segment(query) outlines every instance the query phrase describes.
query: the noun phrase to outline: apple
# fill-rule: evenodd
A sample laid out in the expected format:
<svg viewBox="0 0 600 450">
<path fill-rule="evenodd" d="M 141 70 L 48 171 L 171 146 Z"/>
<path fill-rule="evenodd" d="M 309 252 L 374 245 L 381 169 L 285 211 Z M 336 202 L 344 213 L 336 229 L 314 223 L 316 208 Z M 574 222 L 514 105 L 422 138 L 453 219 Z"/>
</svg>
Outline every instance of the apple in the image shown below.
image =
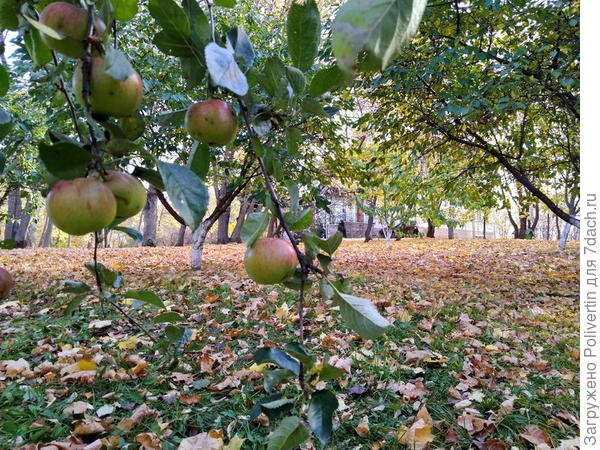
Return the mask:
<svg viewBox="0 0 600 450">
<path fill-rule="evenodd" d="M 120 119 L 120 127 L 125 137 L 130 140 L 135 140 L 143 135 L 145 127 L 144 120 L 140 113 L 136 112 L 133 116 L 124 117 Z"/>
<path fill-rule="evenodd" d="M 88 14 L 86 10 L 65 2 L 54 2 L 45 7 L 40 16 L 40 22 L 65 36 L 62 40 L 54 38 L 41 32 L 42 39 L 49 48 L 68 56 L 78 58 L 84 56 L 87 36 L 87 20 Z M 103 21 L 99 17 L 94 17 L 94 36 L 100 40 L 105 31 L 106 27 Z"/>
<path fill-rule="evenodd" d="M 235 139 L 238 128 L 237 119 L 234 112 L 228 103 L 218 99 L 209 99 L 209 100 L 197 102 L 191 105 L 188 109 L 185 116 L 185 128 L 192 138 L 208 145 L 223 146 L 229 144 Z"/>
<path fill-rule="evenodd" d="M 247 249 L 244 261 L 246 271 L 251 279 L 260 284 L 275 284 L 283 281 L 293 274 L 298 262 L 297 256 L 293 247 L 288 241 L 278 238 L 263 238 L 257 240 L 254 244 Z"/>
<path fill-rule="evenodd" d="M 124 80 L 117 80 L 105 72 L 105 59 L 97 57 L 91 60 L 90 94 L 89 98 L 92 111 L 94 114 L 103 116 L 126 117 L 133 115 L 137 110 L 142 101 L 143 93 L 143 83 L 139 74 L 135 70 Z M 83 81 L 82 64 L 80 63 L 75 71 L 73 78 L 73 89 L 79 102 L 84 106 L 83 91 Z"/>
<path fill-rule="evenodd" d="M 14 281 L 10 273 L 5 268 L 0 268 L 0 300 L 7 298 L 10 292 L 14 286 Z"/>
<path fill-rule="evenodd" d="M 46 200 L 48 214 L 53 223 L 64 232 L 74 235 L 83 235 L 87 233 L 100 231 L 114 221 L 117 210 L 117 202 L 110 188 L 101 181 L 93 178 L 77 178 L 72 180 L 61 180 L 53 186 Z"/>
<path fill-rule="evenodd" d="M 108 175 L 105 178 L 105 184 L 112 192 L 116 200 L 117 204 L 116 218 L 122 220 L 133 216 L 140 212 L 145 206 L 147 198 L 146 190 L 140 181 L 135 177 L 127 173 L 114 171 L 108 171 Z"/>
</svg>

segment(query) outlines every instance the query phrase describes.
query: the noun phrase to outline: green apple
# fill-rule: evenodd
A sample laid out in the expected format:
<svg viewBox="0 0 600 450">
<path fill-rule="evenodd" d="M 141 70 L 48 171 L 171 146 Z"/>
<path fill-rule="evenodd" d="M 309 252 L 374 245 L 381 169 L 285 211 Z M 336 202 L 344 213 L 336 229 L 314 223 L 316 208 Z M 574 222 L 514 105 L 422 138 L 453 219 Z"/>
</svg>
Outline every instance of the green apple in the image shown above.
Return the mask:
<svg viewBox="0 0 600 450">
<path fill-rule="evenodd" d="M 48 214 L 53 223 L 64 232 L 74 235 L 83 235 L 87 233 L 100 231 L 114 221 L 117 210 L 117 202 L 110 188 L 101 181 L 93 178 L 77 178 L 72 180 L 62 180 L 54 184 L 46 200 Z"/>
<path fill-rule="evenodd" d="M 146 190 L 140 181 L 135 177 L 127 173 L 114 171 L 108 171 L 108 175 L 105 178 L 105 185 L 109 187 L 115 197 L 117 204 L 116 219 L 123 220 L 133 216 L 140 212 L 145 206 L 147 198 Z"/>
<path fill-rule="evenodd" d="M 283 281 L 293 274 L 298 263 L 297 256 L 293 247 L 288 241 L 278 238 L 263 238 L 257 240 L 254 244 L 247 249 L 244 261 L 246 271 L 251 279 L 260 284 L 275 284 Z"/>
</svg>

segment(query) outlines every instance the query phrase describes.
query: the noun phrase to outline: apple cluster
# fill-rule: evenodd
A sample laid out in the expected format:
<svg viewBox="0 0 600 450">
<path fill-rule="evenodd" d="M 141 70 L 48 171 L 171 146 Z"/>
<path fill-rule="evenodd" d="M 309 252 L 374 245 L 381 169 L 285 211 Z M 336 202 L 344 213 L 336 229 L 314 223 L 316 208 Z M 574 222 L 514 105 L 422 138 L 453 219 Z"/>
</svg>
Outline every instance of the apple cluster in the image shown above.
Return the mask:
<svg viewBox="0 0 600 450">
<path fill-rule="evenodd" d="M 108 171 L 103 178 L 88 177 L 69 180 L 60 180 L 52 187 L 46 199 L 47 211 L 50 218 L 59 229 L 73 235 L 82 235 L 92 232 L 97 232 L 115 222 L 120 222 L 139 213 L 143 208 L 146 202 L 147 196 L 145 188 L 139 180 L 128 173 L 112 171 Z"/>
<path fill-rule="evenodd" d="M 99 116 L 125 117 L 130 116 L 136 112 L 142 100 L 143 94 L 143 83 L 141 77 L 134 69 L 126 79 L 116 79 L 106 72 L 106 59 L 97 52 L 96 47 L 102 42 L 106 27 L 103 21 L 99 17 L 94 17 L 93 26 L 94 33 L 92 37 L 93 47 L 89 91 L 89 101 L 92 113 Z M 49 48 L 67 56 L 75 58 L 80 58 L 84 56 L 88 39 L 87 32 L 87 26 L 88 12 L 67 2 L 54 2 L 45 7 L 40 16 L 40 22 L 61 35 L 64 39 L 58 39 L 48 34 L 42 33 L 42 38 Z M 74 73 L 73 80 L 73 90 L 79 102 L 84 105 L 82 63 L 80 62 Z"/>
</svg>

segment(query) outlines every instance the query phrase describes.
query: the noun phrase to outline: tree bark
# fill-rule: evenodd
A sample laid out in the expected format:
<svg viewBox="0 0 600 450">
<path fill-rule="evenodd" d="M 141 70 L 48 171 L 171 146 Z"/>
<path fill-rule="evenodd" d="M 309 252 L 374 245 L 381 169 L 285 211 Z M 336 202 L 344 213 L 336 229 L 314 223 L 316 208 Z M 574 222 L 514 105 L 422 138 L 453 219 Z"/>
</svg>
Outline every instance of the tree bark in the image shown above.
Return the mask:
<svg viewBox="0 0 600 450">
<path fill-rule="evenodd" d="M 565 250 L 571 228 L 571 224 L 567 222 L 564 225 L 560 236 L 559 245 L 558 247 L 560 252 L 562 252 Z"/>
<path fill-rule="evenodd" d="M 175 246 L 176 246 L 180 247 L 184 245 L 185 238 L 185 234 L 187 227 L 186 225 L 180 225 L 180 227 L 178 233 L 177 242 L 176 240 Z"/>
<path fill-rule="evenodd" d="M 455 238 L 454 234 L 455 230 L 455 227 L 451 226 L 448 226 L 448 239 L 452 240 L 453 239 Z"/>
<path fill-rule="evenodd" d="M 210 222 L 204 221 L 200 225 L 193 233 L 193 243 L 192 247 L 191 268 L 194 270 L 201 270 L 202 266 L 203 248 L 209 231 L 214 221 Z"/>
<path fill-rule="evenodd" d="M 367 226 L 365 231 L 365 235 L 364 242 L 368 242 L 373 239 L 372 238 L 371 234 L 374 223 L 374 215 L 373 214 L 369 215 L 368 214 L 368 219 Z M 376 202 L 377 198 L 373 197 L 370 203 L 370 208 L 372 212 L 376 206 Z"/>
<path fill-rule="evenodd" d="M 230 238 L 230 242 L 241 243 L 241 231 L 244 223 L 249 213 L 253 210 L 256 203 L 254 200 L 250 200 L 246 198 L 240 201 L 240 211 L 238 216 L 236 220 L 236 224 L 231 234 Z"/>
<path fill-rule="evenodd" d="M 223 212 L 217 219 L 217 244 L 227 244 L 229 241 L 229 223 L 230 219 L 231 211 L 230 207 L 227 207 Z M 217 202 L 225 198 L 229 195 L 228 189 L 229 189 L 228 185 L 227 180 L 223 180 L 219 182 L 215 182 L 214 187 L 215 194 Z"/>
<path fill-rule="evenodd" d="M 483 239 L 487 239 L 487 217 L 485 213 L 483 216 Z"/>
<path fill-rule="evenodd" d="M 4 232 L 4 240 L 16 240 L 16 235 L 18 230 L 20 215 L 21 217 L 21 207 L 20 188 L 14 188 L 9 192 L 7 202 L 7 209 L 8 217 L 6 222 L 6 226 Z"/>
<path fill-rule="evenodd" d="M 548 213 L 545 215 L 547 216 L 546 219 L 546 240 L 550 240 L 550 214 Z"/>
<path fill-rule="evenodd" d="M 48 215 L 46 215 L 45 223 L 41 237 L 40 236 L 39 247 L 44 248 L 50 247 L 53 229 L 53 224 Z"/>
<path fill-rule="evenodd" d="M 142 246 L 148 246 L 152 247 L 156 246 L 157 240 L 156 236 L 157 230 L 157 203 L 158 197 L 155 188 L 151 187 L 148 190 L 147 202 L 142 211 L 143 220 L 142 235 Z"/>
<path fill-rule="evenodd" d="M 31 244 L 26 239 L 31 219 L 31 202 L 29 197 L 26 202 L 24 210 L 23 210 L 16 230 L 14 240 L 15 238 L 17 248 L 24 248 Z"/>
<path fill-rule="evenodd" d="M 435 227 L 431 219 L 427 219 L 427 230 L 426 237 L 430 238 L 434 238 L 435 236 Z"/>
</svg>

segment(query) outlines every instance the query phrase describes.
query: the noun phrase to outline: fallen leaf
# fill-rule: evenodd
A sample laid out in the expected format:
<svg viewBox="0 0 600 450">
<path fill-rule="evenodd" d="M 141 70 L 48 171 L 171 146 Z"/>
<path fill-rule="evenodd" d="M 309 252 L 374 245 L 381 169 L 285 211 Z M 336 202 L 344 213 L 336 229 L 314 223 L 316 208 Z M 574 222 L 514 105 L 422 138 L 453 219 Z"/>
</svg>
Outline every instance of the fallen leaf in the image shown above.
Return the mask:
<svg viewBox="0 0 600 450">
<path fill-rule="evenodd" d="M 369 434 L 370 430 L 369 424 L 369 420 L 368 416 L 364 416 L 356 427 L 354 428 L 356 432 L 359 436 L 363 437 Z"/>
<path fill-rule="evenodd" d="M 524 432 L 519 435 L 522 439 L 527 441 L 535 445 L 535 446 L 546 445 L 552 448 L 553 445 L 550 436 L 547 431 L 540 429 L 536 424 L 531 424 L 526 427 Z"/>
<path fill-rule="evenodd" d="M 117 426 L 120 430 L 125 431 L 129 431 L 139 424 L 144 418 L 151 416 L 157 416 L 159 411 L 149 408 L 146 404 L 142 404 L 134 411 L 131 417 L 122 419 Z"/>
<path fill-rule="evenodd" d="M 200 433 L 200 434 L 190 437 L 183 439 L 180 443 L 178 450 L 222 450 L 223 446 L 223 442 L 222 438 L 216 438 L 212 437 L 209 433 Z"/>
</svg>

